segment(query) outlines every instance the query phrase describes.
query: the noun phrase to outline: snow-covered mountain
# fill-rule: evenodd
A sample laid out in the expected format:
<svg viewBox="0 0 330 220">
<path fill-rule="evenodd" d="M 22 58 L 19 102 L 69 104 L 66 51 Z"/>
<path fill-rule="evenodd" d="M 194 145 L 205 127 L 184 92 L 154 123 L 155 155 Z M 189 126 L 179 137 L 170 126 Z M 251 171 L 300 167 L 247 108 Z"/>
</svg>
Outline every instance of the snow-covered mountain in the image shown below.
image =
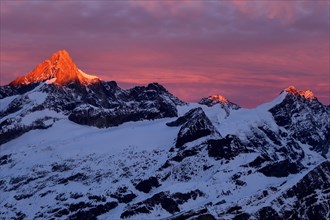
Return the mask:
<svg viewBox="0 0 330 220">
<path fill-rule="evenodd" d="M 254 109 L 244 109 L 220 95 L 204 98 L 198 103 L 185 103 L 171 94 L 162 86 L 155 83 L 126 90 L 119 87 L 115 81 L 106 82 L 79 70 L 66 51 L 59 51 L 27 75 L 18 78 L 8 85 L 0 87 L 0 219 L 7 219 L 217 219 L 330 219 L 330 125 L 329 121 L 330 107 L 320 103 L 310 90 L 300 91 L 293 87 L 286 88 L 273 100 Z"/>
<path fill-rule="evenodd" d="M 65 118 L 82 125 L 86 125 L 95 126 L 100 128 L 105 127 L 116 126 L 129 121 L 137 121 L 145 119 L 154 119 L 177 116 L 177 110 L 176 106 L 184 103 L 172 95 L 162 86 L 156 83 L 152 83 L 145 87 L 141 86 L 126 90 L 120 88 L 115 81 L 106 82 L 86 74 L 77 68 L 66 51 L 60 51 L 47 60 L 37 66 L 35 70 L 25 76 L 19 77 L 8 85 L 0 88 L 1 107 L 0 111 L 1 139 L 0 143 L 4 143 L 13 139 L 33 129 L 44 129 L 49 128 L 52 124 L 61 119 Z"/>
</svg>

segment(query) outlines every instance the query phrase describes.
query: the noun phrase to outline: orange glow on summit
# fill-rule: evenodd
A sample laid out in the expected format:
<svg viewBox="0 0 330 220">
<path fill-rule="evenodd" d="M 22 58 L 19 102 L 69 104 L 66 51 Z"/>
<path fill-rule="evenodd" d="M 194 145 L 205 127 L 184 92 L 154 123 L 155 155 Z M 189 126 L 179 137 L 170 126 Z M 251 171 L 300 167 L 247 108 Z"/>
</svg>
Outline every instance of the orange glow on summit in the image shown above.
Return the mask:
<svg viewBox="0 0 330 220">
<path fill-rule="evenodd" d="M 291 86 L 285 89 L 285 91 L 289 93 L 294 95 L 298 95 L 302 96 L 306 99 L 307 99 L 311 100 L 316 98 L 311 90 L 302 90 L 298 91 L 294 86 Z"/>
<path fill-rule="evenodd" d="M 89 84 L 94 83 L 99 81 L 99 78 L 95 76 L 89 75 L 81 71 L 72 60 L 69 54 L 66 50 L 61 50 L 51 56 L 50 60 L 46 60 L 40 64 L 31 72 L 24 76 L 18 78 L 9 84 L 16 86 L 21 85 L 25 85 L 36 82 L 42 82 L 47 80 L 54 79 L 54 83 L 58 85 L 64 85 L 68 84 L 72 82 L 77 82 L 83 84 Z"/>
<path fill-rule="evenodd" d="M 229 100 L 223 96 L 221 95 L 212 95 L 214 96 L 209 96 L 211 97 L 207 98 L 213 101 L 218 101 L 218 102 L 226 104 L 229 103 Z"/>
</svg>

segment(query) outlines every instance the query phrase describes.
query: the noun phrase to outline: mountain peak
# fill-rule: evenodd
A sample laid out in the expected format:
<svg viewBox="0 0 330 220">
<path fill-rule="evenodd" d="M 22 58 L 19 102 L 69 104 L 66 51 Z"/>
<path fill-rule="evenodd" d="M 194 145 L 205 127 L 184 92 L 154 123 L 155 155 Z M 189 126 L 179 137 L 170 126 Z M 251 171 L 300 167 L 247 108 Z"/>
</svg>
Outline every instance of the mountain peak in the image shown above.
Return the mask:
<svg viewBox="0 0 330 220">
<path fill-rule="evenodd" d="M 298 92 L 297 88 L 293 86 L 291 86 L 287 87 L 284 91 L 285 91 L 292 94 L 298 94 Z"/>
<path fill-rule="evenodd" d="M 60 50 L 52 55 L 50 59 L 50 61 L 54 63 L 59 61 L 60 60 L 64 61 L 64 60 L 68 61 L 72 61 L 72 60 L 69 54 L 66 50 L 62 49 L 64 50 Z"/>
<path fill-rule="evenodd" d="M 38 65 L 33 71 L 24 76 L 18 78 L 9 84 L 14 86 L 23 85 L 27 85 L 31 83 L 42 82 L 52 79 L 55 84 L 63 86 L 72 82 L 77 82 L 85 85 L 99 81 L 99 77 L 89 75 L 79 70 L 75 63 L 73 61 L 69 54 L 66 50 L 60 50 L 52 55 L 49 60 L 46 60 Z"/>
<path fill-rule="evenodd" d="M 208 99 L 209 99 L 216 102 L 227 104 L 229 103 L 229 100 L 223 96 L 221 95 L 212 95 L 214 96 L 209 96 Z"/>
<path fill-rule="evenodd" d="M 230 111 L 239 109 L 240 107 L 237 105 L 231 102 L 225 97 L 221 95 L 213 95 L 206 98 L 202 98 L 199 102 L 199 104 L 205 105 L 210 107 L 216 105 L 220 105 L 223 110 L 224 108 L 227 118 L 230 114 Z"/>
<path fill-rule="evenodd" d="M 283 91 L 287 92 L 289 94 L 297 96 L 301 96 L 305 98 L 306 99 L 311 100 L 316 98 L 311 90 L 299 90 L 295 87 L 294 86 L 290 86 Z"/>
<path fill-rule="evenodd" d="M 221 95 L 213 95 L 211 96 L 210 96 L 206 98 L 202 98 L 199 103 L 202 104 L 210 106 L 212 106 L 216 104 L 229 105 L 232 103 L 225 97 Z"/>
</svg>

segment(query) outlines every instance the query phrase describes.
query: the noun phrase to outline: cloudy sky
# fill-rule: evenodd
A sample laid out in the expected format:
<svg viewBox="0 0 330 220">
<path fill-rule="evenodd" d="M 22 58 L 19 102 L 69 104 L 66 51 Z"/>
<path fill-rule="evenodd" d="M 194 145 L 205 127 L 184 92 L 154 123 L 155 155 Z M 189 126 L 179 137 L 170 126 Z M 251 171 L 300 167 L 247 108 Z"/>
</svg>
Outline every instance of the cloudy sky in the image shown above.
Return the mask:
<svg viewBox="0 0 330 220">
<path fill-rule="evenodd" d="M 323 103 L 329 104 L 329 85 L 330 81 L 329 68 L 329 1 L 244 1 L 234 0 L 212 1 L 126 1 L 1 1 L 1 52 L 0 63 L 1 85 L 7 84 L 17 77 L 32 71 L 34 67 L 60 49 L 66 49 L 80 69 L 90 74 L 96 75 L 105 80 L 115 80 L 124 88 L 155 82 L 161 83 L 173 94 L 186 101 L 197 101 L 204 96 L 222 94 L 232 101 L 244 107 L 252 107 L 275 98 L 284 88 L 293 85 L 300 89 L 311 89 Z"/>
</svg>

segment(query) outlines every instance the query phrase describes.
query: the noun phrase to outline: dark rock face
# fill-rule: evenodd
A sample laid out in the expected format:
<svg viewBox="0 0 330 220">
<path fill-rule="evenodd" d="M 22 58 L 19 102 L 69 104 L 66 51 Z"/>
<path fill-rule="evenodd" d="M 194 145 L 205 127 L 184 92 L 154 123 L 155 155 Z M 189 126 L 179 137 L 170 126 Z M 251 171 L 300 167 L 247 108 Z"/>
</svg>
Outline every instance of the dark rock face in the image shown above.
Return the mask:
<svg viewBox="0 0 330 220">
<path fill-rule="evenodd" d="M 130 202 L 135 198 L 138 196 L 133 193 L 133 192 L 129 190 L 127 186 L 121 186 L 115 191 L 117 192 L 111 193 L 106 194 L 108 195 L 112 198 L 113 198 L 117 199 L 119 203 L 126 203 L 126 204 Z"/>
<path fill-rule="evenodd" d="M 302 160 L 305 156 L 304 151 L 294 138 L 289 135 L 286 131 L 280 131 L 282 130 L 275 131 L 271 130 L 268 125 L 264 125 L 256 127 L 251 128 L 252 133 L 247 136 L 248 141 L 244 141 L 244 145 L 251 149 L 258 151 L 262 154 L 263 159 L 275 161 L 288 160 L 294 162 L 298 162 Z M 256 163 L 261 163 L 261 161 L 256 161 Z"/>
<path fill-rule="evenodd" d="M 212 214 L 208 213 L 208 212 L 207 208 L 200 208 L 202 209 L 197 209 L 191 210 L 181 213 L 177 215 L 172 216 L 167 219 L 172 220 L 180 220 L 184 219 L 199 220 L 216 220 L 216 219 Z"/>
<path fill-rule="evenodd" d="M 7 119 L 3 121 L 0 125 L 3 129 L 0 130 L 0 145 L 5 143 L 20 136 L 25 133 L 31 130 L 38 129 L 46 129 L 52 126 L 53 125 L 44 123 L 50 119 L 54 122 L 58 119 L 53 119 L 49 117 L 43 117 L 45 118 L 38 119 L 34 121 L 29 125 L 25 125 L 17 123 L 18 122 L 14 119 Z M 16 124 L 16 127 L 11 125 Z"/>
<path fill-rule="evenodd" d="M 204 115 L 206 116 L 203 110 L 199 107 L 200 108 L 196 108 L 189 111 L 184 115 L 180 117 L 174 121 L 166 123 L 167 126 L 172 127 L 176 127 L 184 125 L 184 124 L 193 119 L 200 117 L 201 115 L 204 116 Z"/>
<path fill-rule="evenodd" d="M 83 209 L 79 209 L 79 211 L 69 217 L 69 219 L 73 219 L 71 220 L 78 219 L 76 220 L 83 219 L 97 219 L 97 216 L 101 215 L 117 207 L 119 205 L 115 202 L 106 202 L 108 203 L 98 205 L 89 209 L 85 210 Z M 65 212 L 64 214 L 66 214 Z"/>
<path fill-rule="evenodd" d="M 176 145 L 176 147 L 180 147 L 187 143 L 209 135 L 217 133 L 217 132 L 212 123 L 209 119 L 205 114 L 203 110 L 199 107 L 191 110 L 183 116 L 172 122 L 166 124 L 169 126 L 181 126 L 180 130 L 178 134 Z"/>
<path fill-rule="evenodd" d="M 21 119 L 27 115 L 38 111 L 49 110 L 62 114 L 70 120 L 79 124 L 94 126 L 101 128 L 117 126 L 125 122 L 144 120 L 149 120 L 177 116 L 177 110 L 176 106 L 184 103 L 172 95 L 162 86 L 156 83 L 152 83 L 145 87 L 141 86 L 126 90 L 120 89 L 115 81 L 106 82 L 100 81 L 92 84 L 85 85 L 75 82 L 69 84 L 65 86 L 61 86 L 53 84 L 37 83 L 32 85 L 8 86 L 1 87 L 1 93 L 3 97 L 15 94 L 19 96 L 12 100 L 10 104 L 0 112 L 0 117 L 5 119 L 0 122 L 2 128 L 0 132 L 1 140 L 1 144 L 5 143 L 33 129 L 44 129 L 49 127 L 59 118 L 53 117 L 40 118 L 28 125 L 22 123 Z M 34 100 L 34 94 L 45 96 L 44 100 Z M 47 124 L 42 123 L 45 121 L 49 122 L 50 118 L 54 121 Z M 30 91 L 26 95 L 22 91 Z M 13 117 L 10 115 L 18 115 L 19 117 Z"/>
<path fill-rule="evenodd" d="M 311 171 L 304 177 L 295 185 L 280 197 L 279 200 L 283 199 L 296 198 L 296 202 L 292 211 L 292 212 L 297 214 L 300 217 L 311 219 L 328 219 L 330 212 L 330 189 L 330 162 L 326 161 L 321 164 L 317 167 Z M 288 218 L 289 214 L 284 212 L 284 216 Z M 318 191 L 322 192 L 321 196 L 316 192 Z"/>
<path fill-rule="evenodd" d="M 241 213 L 237 215 L 232 219 L 235 220 L 249 220 L 250 219 L 250 215 L 246 213 Z"/>
<path fill-rule="evenodd" d="M 80 219 L 91 219 L 96 220 L 98 216 L 108 212 L 109 211 L 117 207 L 119 203 L 113 202 L 108 202 L 100 204 L 95 205 L 91 203 L 80 202 L 78 203 L 74 203 L 62 208 L 56 208 L 52 210 L 48 211 L 48 213 L 57 218 L 65 217 L 67 219 L 73 219 L 71 220 Z M 46 217 L 45 214 L 40 213 L 37 217 L 42 218 L 42 217 Z"/>
<path fill-rule="evenodd" d="M 134 193 L 129 193 L 127 194 L 117 194 L 111 195 L 111 197 L 117 199 L 119 203 L 128 203 L 132 201 L 133 199 L 137 197 Z"/>
<path fill-rule="evenodd" d="M 179 205 L 183 204 L 189 200 L 191 199 L 196 200 L 198 196 L 199 197 L 204 195 L 201 191 L 197 190 L 196 190 L 186 193 L 179 193 L 169 194 L 169 192 L 161 192 L 156 194 L 150 198 L 147 199 L 141 202 L 135 204 L 131 206 L 127 209 L 121 214 L 121 218 L 126 218 L 143 213 L 151 213 L 155 206 L 160 205 L 163 209 L 172 214 L 176 213 L 181 211 L 180 210 Z"/>
<path fill-rule="evenodd" d="M 74 109 L 69 116 L 69 119 L 79 124 L 94 126 L 102 128 L 105 127 L 117 126 L 125 122 L 132 121 L 136 121 L 149 119 L 155 119 L 169 117 L 177 117 L 177 112 L 176 105 L 180 105 L 184 103 L 172 95 L 162 86 L 156 83 L 149 84 L 147 87 L 139 86 L 126 91 L 119 88 L 115 83 L 105 85 L 106 92 L 103 92 L 105 101 L 109 96 L 110 98 L 109 102 L 104 104 L 102 103 L 94 103 L 87 100 L 88 105 L 81 105 Z M 96 93 L 94 97 L 89 100 L 98 100 L 100 95 Z"/>
<path fill-rule="evenodd" d="M 254 160 L 248 164 L 248 166 L 257 168 L 261 167 L 262 164 L 268 161 L 272 161 L 271 160 L 266 154 L 263 154 L 259 156 Z"/>
<path fill-rule="evenodd" d="M 85 180 L 89 178 L 84 174 L 80 173 L 76 173 L 78 174 L 75 174 L 66 178 L 61 179 L 57 182 L 60 184 L 66 184 L 71 181 L 73 181 L 80 182 Z"/>
<path fill-rule="evenodd" d="M 272 202 L 272 207 L 265 207 L 259 210 L 256 215 L 260 219 L 320 219 L 322 220 L 329 219 L 330 215 L 330 171 L 330 161 L 325 161 L 319 165 L 307 174 L 296 184 L 287 190 L 280 196 Z M 288 199 L 290 202 L 290 208 L 286 207 Z M 280 212 L 274 210 L 273 206 L 279 211 Z"/>
<path fill-rule="evenodd" d="M 17 95 L 21 95 L 32 90 L 39 85 L 37 84 L 39 83 L 31 83 L 31 84 L 19 86 L 14 87 L 9 85 L 3 86 L 0 87 L 0 99 L 2 99 L 10 96 Z"/>
<path fill-rule="evenodd" d="M 330 107 L 323 105 L 315 98 L 311 99 L 307 99 L 303 96 L 295 93 L 288 93 L 282 102 L 269 110 L 272 114 L 275 120 L 278 125 L 283 127 L 289 131 L 295 139 L 305 144 L 312 146 L 312 150 L 314 150 L 320 153 L 325 156 L 329 150 L 330 142 L 330 125 L 329 121 L 330 117 Z"/>
<path fill-rule="evenodd" d="M 178 152 L 178 154 L 172 158 L 170 159 L 177 162 L 181 162 L 184 159 L 188 157 L 194 156 L 198 154 L 198 152 L 199 154 L 198 149 L 196 149 L 192 148 L 194 149 L 189 149 L 182 151 Z"/>
<path fill-rule="evenodd" d="M 271 207 L 267 206 L 268 207 L 265 207 L 259 210 L 257 214 L 258 219 L 269 219 L 280 220 L 282 219 L 275 210 Z"/>
<path fill-rule="evenodd" d="M 136 189 L 145 193 L 149 193 L 154 186 L 156 188 L 160 186 L 160 185 L 157 178 L 155 177 L 150 177 L 149 179 L 145 180 L 143 180 L 136 185 L 135 187 Z"/>
<path fill-rule="evenodd" d="M 12 154 L 8 154 L 6 155 L 0 156 L 0 166 L 3 165 L 7 164 L 12 162 L 11 155 Z"/>
<path fill-rule="evenodd" d="M 293 162 L 287 161 L 289 160 L 283 160 L 285 161 L 274 162 L 267 165 L 258 170 L 258 171 L 262 173 L 266 176 L 281 177 L 286 177 L 291 174 L 295 174 L 299 172 L 303 167 L 301 164 Z"/>
<path fill-rule="evenodd" d="M 241 143 L 241 142 L 237 136 L 231 135 L 227 135 L 227 136 L 221 139 L 216 139 L 218 140 L 212 139 L 207 141 L 208 148 L 208 155 L 218 160 L 221 159 L 226 159 L 228 160 L 233 158 L 241 153 L 246 153 L 250 151 Z"/>
</svg>

